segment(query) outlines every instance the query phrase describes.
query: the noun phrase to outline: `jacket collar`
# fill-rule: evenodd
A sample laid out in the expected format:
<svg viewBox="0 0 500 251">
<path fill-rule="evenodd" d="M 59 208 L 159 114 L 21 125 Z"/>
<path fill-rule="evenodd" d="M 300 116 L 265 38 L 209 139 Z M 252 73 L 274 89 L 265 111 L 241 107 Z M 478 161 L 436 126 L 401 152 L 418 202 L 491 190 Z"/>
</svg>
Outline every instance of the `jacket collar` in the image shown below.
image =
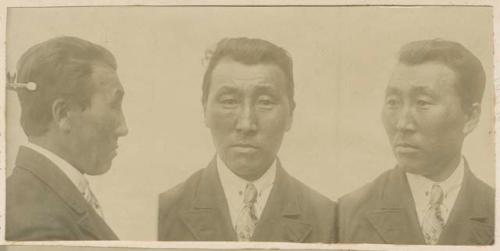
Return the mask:
<svg viewBox="0 0 500 251">
<path fill-rule="evenodd" d="M 256 227 L 252 240 L 257 241 L 284 241 L 301 242 L 308 236 L 312 229 L 311 224 L 304 219 L 302 210 L 300 206 L 300 194 L 295 187 L 290 184 L 291 177 L 287 174 L 278 161 L 277 166 L 276 180 L 270 195 L 260 219 Z M 206 169 L 202 172 L 198 186 L 195 193 L 191 207 L 182 213 L 182 219 L 197 240 L 210 241 L 237 241 L 236 234 L 232 225 L 226 200 L 217 172 L 216 161 L 214 158 Z"/>
<path fill-rule="evenodd" d="M 104 221 L 91 207 L 87 202 L 74 184 L 70 180 L 56 165 L 43 155 L 28 147 L 21 146 L 16 159 L 16 168 L 22 168 L 28 171 L 42 181 L 70 207 L 80 218 L 78 224 L 91 235 L 98 239 L 117 239 L 117 237 L 114 233 Z"/>
<path fill-rule="evenodd" d="M 453 244 L 457 245 L 464 244 L 472 244 L 481 245 L 492 244 L 494 239 L 494 221 L 487 211 L 488 207 L 485 204 L 485 193 L 481 189 L 482 182 L 472 173 L 466 161 L 465 168 L 465 172 L 463 184 L 444 230 L 441 235 L 439 242 L 445 244 Z"/>
<path fill-rule="evenodd" d="M 305 203 L 302 198 L 302 194 L 297 185 L 293 183 L 294 179 L 284 170 L 279 160 L 277 160 L 277 168 L 275 186 L 272 188 L 270 196 L 259 221 L 256 227 L 254 235 L 252 239 L 256 241 L 272 241 L 295 242 L 303 242 L 312 231 L 312 223 L 307 218 L 301 206 Z"/>
<path fill-rule="evenodd" d="M 381 237 L 386 243 L 399 244 L 420 244 L 424 243 L 424 239 L 420 229 L 414 203 L 403 168 L 396 167 L 389 175 L 387 182 L 383 187 L 379 195 L 379 202 L 375 209 L 367 214 L 368 219 Z"/>
<path fill-rule="evenodd" d="M 220 183 L 216 165 L 216 160 L 215 158 L 209 163 L 208 167 L 203 170 L 195 191 L 191 206 L 183 212 L 181 217 L 184 222 L 192 233 L 196 240 L 203 241 L 229 241 L 236 240 L 236 235 L 233 229 L 226 200 L 223 189 Z"/>
<path fill-rule="evenodd" d="M 416 213 L 415 206 L 406 178 L 404 170 L 398 166 L 390 174 L 386 184 L 381 192 L 378 207 L 367 214 L 368 219 L 381 237 L 386 243 L 399 244 L 425 244 Z M 465 162 L 465 171 L 463 184 L 449 218 L 441 235 L 438 244 L 490 244 L 493 240 L 493 220 L 489 220 L 483 204 L 482 197 L 477 194 L 477 188 L 480 181 L 472 173 L 469 168 L 467 162 Z"/>
</svg>

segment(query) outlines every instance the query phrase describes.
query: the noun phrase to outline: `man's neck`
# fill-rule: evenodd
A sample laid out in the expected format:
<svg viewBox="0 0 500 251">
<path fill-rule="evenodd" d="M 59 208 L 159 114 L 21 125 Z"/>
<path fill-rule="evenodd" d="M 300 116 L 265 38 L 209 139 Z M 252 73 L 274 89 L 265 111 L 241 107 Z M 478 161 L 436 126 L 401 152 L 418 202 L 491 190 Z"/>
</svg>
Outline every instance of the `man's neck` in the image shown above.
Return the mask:
<svg viewBox="0 0 500 251">
<path fill-rule="evenodd" d="M 435 182 L 441 182 L 447 179 L 451 176 L 458 166 L 460 162 L 461 158 L 462 155 L 459 153 L 455 155 L 455 156 L 445 163 L 441 163 L 436 166 L 434 166 L 432 170 L 440 170 L 436 172 L 432 172 L 428 174 L 424 174 L 423 176 Z"/>
<path fill-rule="evenodd" d="M 82 172 L 73 162 L 71 157 L 71 154 L 69 154 L 69 148 L 60 144 L 58 144 L 53 139 L 52 141 L 49 137 L 45 137 L 41 136 L 43 137 L 30 137 L 28 140 L 29 142 L 45 149 L 56 155 L 62 159 L 69 163 L 75 168 L 82 173 Z"/>
<path fill-rule="evenodd" d="M 249 182 L 253 182 L 260 179 L 270 168 L 273 162 L 271 164 L 266 167 L 268 168 L 260 169 L 259 168 L 258 172 L 250 173 L 246 175 L 236 173 L 233 169 L 229 168 L 228 168 L 232 173 L 241 178 Z"/>
</svg>

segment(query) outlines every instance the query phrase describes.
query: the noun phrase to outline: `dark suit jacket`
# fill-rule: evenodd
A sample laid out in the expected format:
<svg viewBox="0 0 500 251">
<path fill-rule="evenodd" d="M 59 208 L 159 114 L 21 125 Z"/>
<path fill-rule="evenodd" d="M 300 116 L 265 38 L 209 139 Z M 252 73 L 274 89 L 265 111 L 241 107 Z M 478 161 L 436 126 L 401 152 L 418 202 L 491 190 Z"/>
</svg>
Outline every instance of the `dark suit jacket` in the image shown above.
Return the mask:
<svg viewBox="0 0 500 251">
<path fill-rule="evenodd" d="M 86 201 L 76 187 L 58 167 L 48 159 L 32 149 L 25 147 L 21 147 L 17 155 L 16 166 L 12 175 L 7 179 L 6 196 L 6 240 L 15 241 L 69 240 L 115 240 L 118 238 L 103 220 Z"/>
<path fill-rule="evenodd" d="M 164 241 L 238 241 L 232 224 L 224 192 L 218 176 L 215 159 L 207 167 L 197 172 L 186 181 L 170 190 L 161 194 L 159 200 L 159 213 L 158 240 Z M 334 225 L 335 215 L 335 203 L 309 188 L 285 172 L 278 161 L 276 179 L 266 205 L 258 222 L 252 240 L 256 241 L 295 242 L 323 242 L 327 243 L 335 241 Z"/>
<path fill-rule="evenodd" d="M 348 243 L 378 243 L 401 244 L 425 244 L 424 238 L 420 228 L 413 198 L 403 169 L 397 167 L 384 173 L 371 183 L 357 191 L 342 197 L 339 201 L 338 217 L 339 221 L 339 242 Z M 495 201 L 494 190 L 486 184 L 474 176 L 466 164 L 463 183 L 449 217 L 438 242 L 439 245 L 485 245 L 492 244 L 494 240 L 494 207 Z"/>
</svg>

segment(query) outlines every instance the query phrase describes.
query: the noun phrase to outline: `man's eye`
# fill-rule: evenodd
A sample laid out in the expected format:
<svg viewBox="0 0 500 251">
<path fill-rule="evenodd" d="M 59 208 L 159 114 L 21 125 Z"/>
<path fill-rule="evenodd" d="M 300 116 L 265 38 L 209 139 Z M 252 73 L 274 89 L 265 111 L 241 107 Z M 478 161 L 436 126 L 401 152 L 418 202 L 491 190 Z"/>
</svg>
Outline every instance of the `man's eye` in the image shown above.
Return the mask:
<svg viewBox="0 0 500 251">
<path fill-rule="evenodd" d="M 220 100 L 220 103 L 226 106 L 233 106 L 237 104 L 238 102 L 238 100 L 234 98 L 224 98 Z"/>
<path fill-rule="evenodd" d="M 390 107 L 394 107 L 398 105 L 399 103 L 397 99 L 393 98 L 387 98 L 386 101 L 386 105 Z"/>
<path fill-rule="evenodd" d="M 432 104 L 430 103 L 432 102 L 426 101 L 428 100 L 419 99 L 416 103 L 418 107 L 426 107 Z"/>
<path fill-rule="evenodd" d="M 271 105 L 274 103 L 270 100 L 259 100 L 259 104 L 266 105 Z"/>
<path fill-rule="evenodd" d="M 261 106 L 262 107 L 270 108 L 271 107 L 275 104 L 274 100 L 273 100 L 270 98 L 259 98 L 257 101 L 257 105 Z"/>
</svg>

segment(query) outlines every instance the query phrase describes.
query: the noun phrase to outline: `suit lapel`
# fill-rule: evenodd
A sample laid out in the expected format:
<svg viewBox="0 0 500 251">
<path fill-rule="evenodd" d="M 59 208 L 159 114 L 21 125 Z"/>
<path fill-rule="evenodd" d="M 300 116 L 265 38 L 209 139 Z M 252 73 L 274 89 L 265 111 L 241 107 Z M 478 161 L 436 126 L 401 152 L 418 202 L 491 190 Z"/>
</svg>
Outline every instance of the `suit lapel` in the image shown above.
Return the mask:
<svg viewBox="0 0 500 251">
<path fill-rule="evenodd" d="M 478 191 L 478 186 L 480 182 L 471 172 L 466 161 L 463 184 L 449 217 L 446 225 L 440 237 L 439 244 L 456 245 L 484 245 L 491 244 L 494 237 L 493 235 L 494 225 L 487 222 L 493 222 L 492 220 L 488 221 L 488 215 L 485 211 L 484 205 L 480 191 Z"/>
<path fill-rule="evenodd" d="M 214 158 L 206 169 L 202 172 L 198 187 L 197 186 L 191 207 L 183 211 L 181 217 L 183 221 L 192 233 L 196 240 L 203 241 L 236 241 L 236 235 L 232 226 L 227 203 L 218 174 L 216 164 L 216 159 Z"/>
<path fill-rule="evenodd" d="M 275 182 L 270 194 L 268 200 L 257 225 L 252 240 L 257 241 L 273 241 L 296 242 L 303 242 L 312 231 L 312 224 L 304 218 L 304 213 L 301 208 L 300 192 L 293 184 L 290 176 L 285 172 L 278 159 L 277 164 L 277 170 Z"/>
<path fill-rule="evenodd" d="M 380 195 L 379 204 L 374 210 L 368 212 L 366 216 L 385 243 L 400 244 L 424 244 L 424 239 L 420 229 L 413 199 L 410 189 L 403 171 L 397 166 L 390 174 L 387 183 L 383 188 Z"/>
<path fill-rule="evenodd" d="M 69 206 L 78 215 L 78 219 L 75 220 L 87 233 L 97 239 L 103 239 L 107 240 L 116 239 L 118 238 L 101 217 L 97 215 L 91 207 L 86 201 L 76 187 L 57 166 L 44 156 L 29 148 L 24 146 L 20 148 L 16 161 L 17 168 L 22 168 L 30 172 L 41 180 Z"/>
<path fill-rule="evenodd" d="M 84 229 L 87 233 L 89 235 L 94 237 L 94 239 L 101 240 L 118 240 L 118 238 L 111 228 L 105 222 L 93 209 L 89 209 L 79 223 L 82 229 Z"/>
</svg>

